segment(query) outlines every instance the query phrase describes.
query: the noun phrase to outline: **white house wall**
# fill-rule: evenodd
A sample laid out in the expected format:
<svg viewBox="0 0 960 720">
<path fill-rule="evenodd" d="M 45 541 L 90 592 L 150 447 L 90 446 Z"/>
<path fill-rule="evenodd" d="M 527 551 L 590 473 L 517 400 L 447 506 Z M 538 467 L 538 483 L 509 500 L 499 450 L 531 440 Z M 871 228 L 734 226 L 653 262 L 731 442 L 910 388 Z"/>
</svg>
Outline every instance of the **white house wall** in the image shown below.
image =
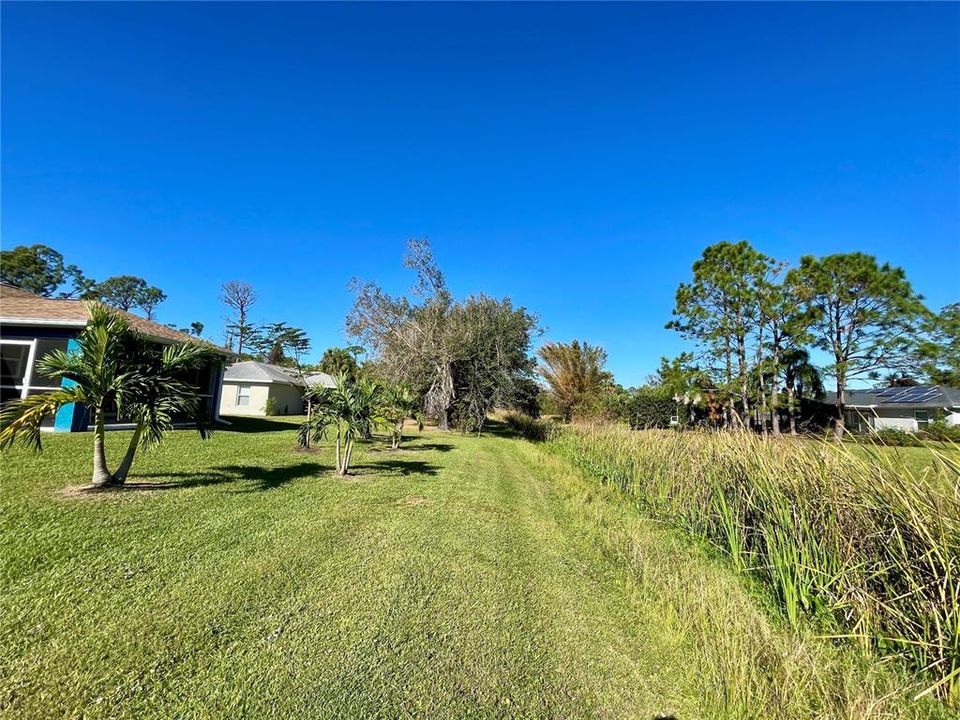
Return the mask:
<svg viewBox="0 0 960 720">
<path fill-rule="evenodd" d="M 231 381 L 224 381 L 222 388 L 220 407 L 220 415 L 237 415 L 264 416 L 267 400 L 269 396 L 270 384 L 266 383 L 257 384 L 248 382 L 242 383 Z M 236 404 L 239 385 L 249 386 L 250 390 L 250 405 L 240 406 Z"/>
<path fill-rule="evenodd" d="M 228 415 L 265 416 L 268 398 L 273 397 L 275 404 L 275 414 L 282 415 L 302 415 L 303 409 L 302 391 L 294 386 L 275 383 L 261 383 L 229 381 L 224 381 L 222 388 L 220 406 L 220 415 Z M 250 388 L 250 400 L 249 405 L 241 406 L 236 405 L 238 389 L 241 385 Z"/>
<path fill-rule="evenodd" d="M 293 386 L 277 384 L 270 385 L 270 393 L 275 401 L 275 414 L 280 415 L 299 415 L 303 413 L 303 400 L 301 390 Z"/>
<path fill-rule="evenodd" d="M 916 432 L 918 428 L 917 422 L 914 418 L 885 416 L 877 416 L 874 420 L 873 425 L 875 429 L 894 429 L 909 432 Z"/>
</svg>

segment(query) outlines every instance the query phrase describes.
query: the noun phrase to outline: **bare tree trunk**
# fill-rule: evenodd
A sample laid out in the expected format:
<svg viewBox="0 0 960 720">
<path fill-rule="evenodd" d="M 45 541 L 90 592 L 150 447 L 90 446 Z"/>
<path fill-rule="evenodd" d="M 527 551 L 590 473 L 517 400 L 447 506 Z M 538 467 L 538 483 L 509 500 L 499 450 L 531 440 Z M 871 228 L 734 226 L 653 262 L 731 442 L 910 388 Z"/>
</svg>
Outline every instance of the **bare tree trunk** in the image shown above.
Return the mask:
<svg viewBox="0 0 960 720">
<path fill-rule="evenodd" d="M 138 423 L 132 436 L 125 455 L 118 469 L 114 475 L 115 484 L 124 484 L 135 457 L 143 431 L 143 427 L 142 423 Z"/>
<path fill-rule="evenodd" d="M 779 412 L 779 371 L 780 351 L 775 342 L 773 353 L 772 362 L 773 366 L 772 370 L 771 387 L 770 397 L 771 397 L 771 426 L 772 434 L 778 438 L 781 434 Z"/>
<path fill-rule="evenodd" d="M 791 435 L 797 435 L 796 422 L 796 405 L 795 390 L 792 384 L 788 383 L 786 388 L 787 394 L 789 421 L 789 429 Z"/>
<path fill-rule="evenodd" d="M 449 408 L 442 408 L 438 413 L 438 429 L 444 431 L 449 431 Z"/>
<path fill-rule="evenodd" d="M 842 441 L 845 431 L 844 412 L 845 398 L 845 379 L 842 374 L 838 374 L 836 385 L 836 416 L 834 430 L 835 441 L 839 442 Z"/>
<path fill-rule="evenodd" d="M 108 469 L 105 451 L 105 426 L 102 409 L 98 408 L 95 411 L 94 449 L 92 485 L 96 487 L 103 487 L 113 483 L 114 479 Z"/>
<path fill-rule="evenodd" d="M 743 337 L 737 337 L 738 366 L 738 370 L 740 381 L 742 411 L 741 428 L 749 425 L 750 421 L 750 409 L 749 394 L 746 351 L 745 341 Z"/>
<path fill-rule="evenodd" d="M 339 429 L 338 429 L 335 446 L 335 460 L 336 470 L 337 474 L 341 474 L 341 438 Z"/>
<path fill-rule="evenodd" d="M 760 414 L 761 433 L 763 437 L 766 437 L 768 433 L 767 426 L 767 401 L 765 389 L 761 381 L 760 392 L 761 403 Z"/>
</svg>

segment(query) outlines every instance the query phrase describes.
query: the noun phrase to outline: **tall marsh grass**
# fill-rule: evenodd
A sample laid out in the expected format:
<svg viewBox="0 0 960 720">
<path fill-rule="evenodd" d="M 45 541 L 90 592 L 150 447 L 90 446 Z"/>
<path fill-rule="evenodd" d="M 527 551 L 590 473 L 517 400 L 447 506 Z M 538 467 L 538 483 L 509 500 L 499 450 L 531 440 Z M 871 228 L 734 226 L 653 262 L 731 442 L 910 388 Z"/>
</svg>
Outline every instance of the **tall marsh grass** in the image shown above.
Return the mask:
<svg viewBox="0 0 960 720">
<path fill-rule="evenodd" d="M 906 462 L 894 448 L 876 448 L 858 453 L 843 445 L 799 439 L 767 440 L 748 434 L 654 431 L 632 431 L 620 426 L 571 426 L 549 433 L 550 446 L 582 469 L 632 496 L 646 513 L 707 539 L 728 555 L 736 567 L 764 581 L 788 621 L 795 626 L 811 620 L 829 636 L 854 642 L 885 655 L 900 656 L 925 679 L 923 694 L 934 694 L 960 709 L 960 481 L 957 450 L 930 451 L 929 463 Z"/>
</svg>

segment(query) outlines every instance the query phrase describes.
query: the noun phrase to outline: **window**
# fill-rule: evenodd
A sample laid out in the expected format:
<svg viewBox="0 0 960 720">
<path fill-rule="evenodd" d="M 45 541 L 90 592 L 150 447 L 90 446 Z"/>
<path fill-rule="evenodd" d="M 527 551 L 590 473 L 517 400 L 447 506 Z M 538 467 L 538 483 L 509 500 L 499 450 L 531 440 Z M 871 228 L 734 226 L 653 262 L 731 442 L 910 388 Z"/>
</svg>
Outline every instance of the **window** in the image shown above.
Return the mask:
<svg viewBox="0 0 960 720">
<path fill-rule="evenodd" d="M 238 385 L 236 404 L 238 406 L 250 406 L 250 398 L 251 386 L 247 385 Z"/>
<path fill-rule="evenodd" d="M 68 347 L 68 340 L 59 338 L 38 338 L 36 341 L 35 358 L 36 363 L 54 350 L 67 351 Z M 61 387 L 61 380 L 44 375 L 35 363 L 30 384 L 31 388 L 58 389 Z"/>
<path fill-rule="evenodd" d="M 15 342 L 3 342 L 0 346 L 0 384 L 5 387 L 22 386 L 24 382 L 31 344 Z"/>
<path fill-rule="evenodd" d="M 914 413 L 918 428 L 921 429 L 927 427 L 929 423 L 929 411 L 923 410 L 916 410 Z"/>
</svg>

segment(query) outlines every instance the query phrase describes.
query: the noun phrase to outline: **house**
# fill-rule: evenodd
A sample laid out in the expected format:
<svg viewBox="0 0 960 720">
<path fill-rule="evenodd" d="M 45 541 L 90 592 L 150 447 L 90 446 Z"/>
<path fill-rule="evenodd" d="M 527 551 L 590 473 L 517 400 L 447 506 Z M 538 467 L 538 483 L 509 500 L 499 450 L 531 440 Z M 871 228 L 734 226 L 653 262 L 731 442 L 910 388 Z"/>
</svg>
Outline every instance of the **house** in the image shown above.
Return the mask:
<svg viewBox="0 0 960 720">
<path fill-rule="evenodd" d="M 48 298 L 5 284 L 0 284 L 0 402 L 58 389 L 69 382 L 43 376 L 35 365 L 45 354 L 57 349 L 68 351 L 77 347 L 76 337 L 89 321 L 87 305 L 80 300 Z M 217 360 L 193 372 L 189 380 L 200 389 L 207 417 L 216 421 L 223 368 L 229 356 L 227 350 L 210 345 L 217 353 Z M 117 309 L 134 329 L 160 345 L 197 340 L 192 337 L 166 326 Z M 55 417 L 44 420 L 44 429 L 65 432 L 85 430 L 92 419 L 83 407 L 73 404 L 61 408 Z M 123 422 L 114 413 L 106 415 L 107 424 L 115 426 Z"/>
<path fill-rule="evenodd" d="M 255 416 L 300 414 L 304 412 L 304 392 L 307 386 L 317 385 L 333 387 L 333 379 L 325 373 L 313 373 L 303 378 L 293 369 L 251 360 L 234 363 L 227 368 L 223 380 L 219 412 L 225 415 L 242 415 Z"/>
<path fill-rule="evenodd" d="M 866 390 L 855 389 L 846 391 L 845 424 L 848 429 L 856 431 L 889 428 L 912 432 L 924 429 L 930 422 L 941 416 L 948 425 L 960 425 L 960 389 L 937 385 L 921 385 L 919 386 L 895 387 Z M 828 392 L 825 401 L 828 405 L 836 402 L 836 392 Z"/>
</svg>

